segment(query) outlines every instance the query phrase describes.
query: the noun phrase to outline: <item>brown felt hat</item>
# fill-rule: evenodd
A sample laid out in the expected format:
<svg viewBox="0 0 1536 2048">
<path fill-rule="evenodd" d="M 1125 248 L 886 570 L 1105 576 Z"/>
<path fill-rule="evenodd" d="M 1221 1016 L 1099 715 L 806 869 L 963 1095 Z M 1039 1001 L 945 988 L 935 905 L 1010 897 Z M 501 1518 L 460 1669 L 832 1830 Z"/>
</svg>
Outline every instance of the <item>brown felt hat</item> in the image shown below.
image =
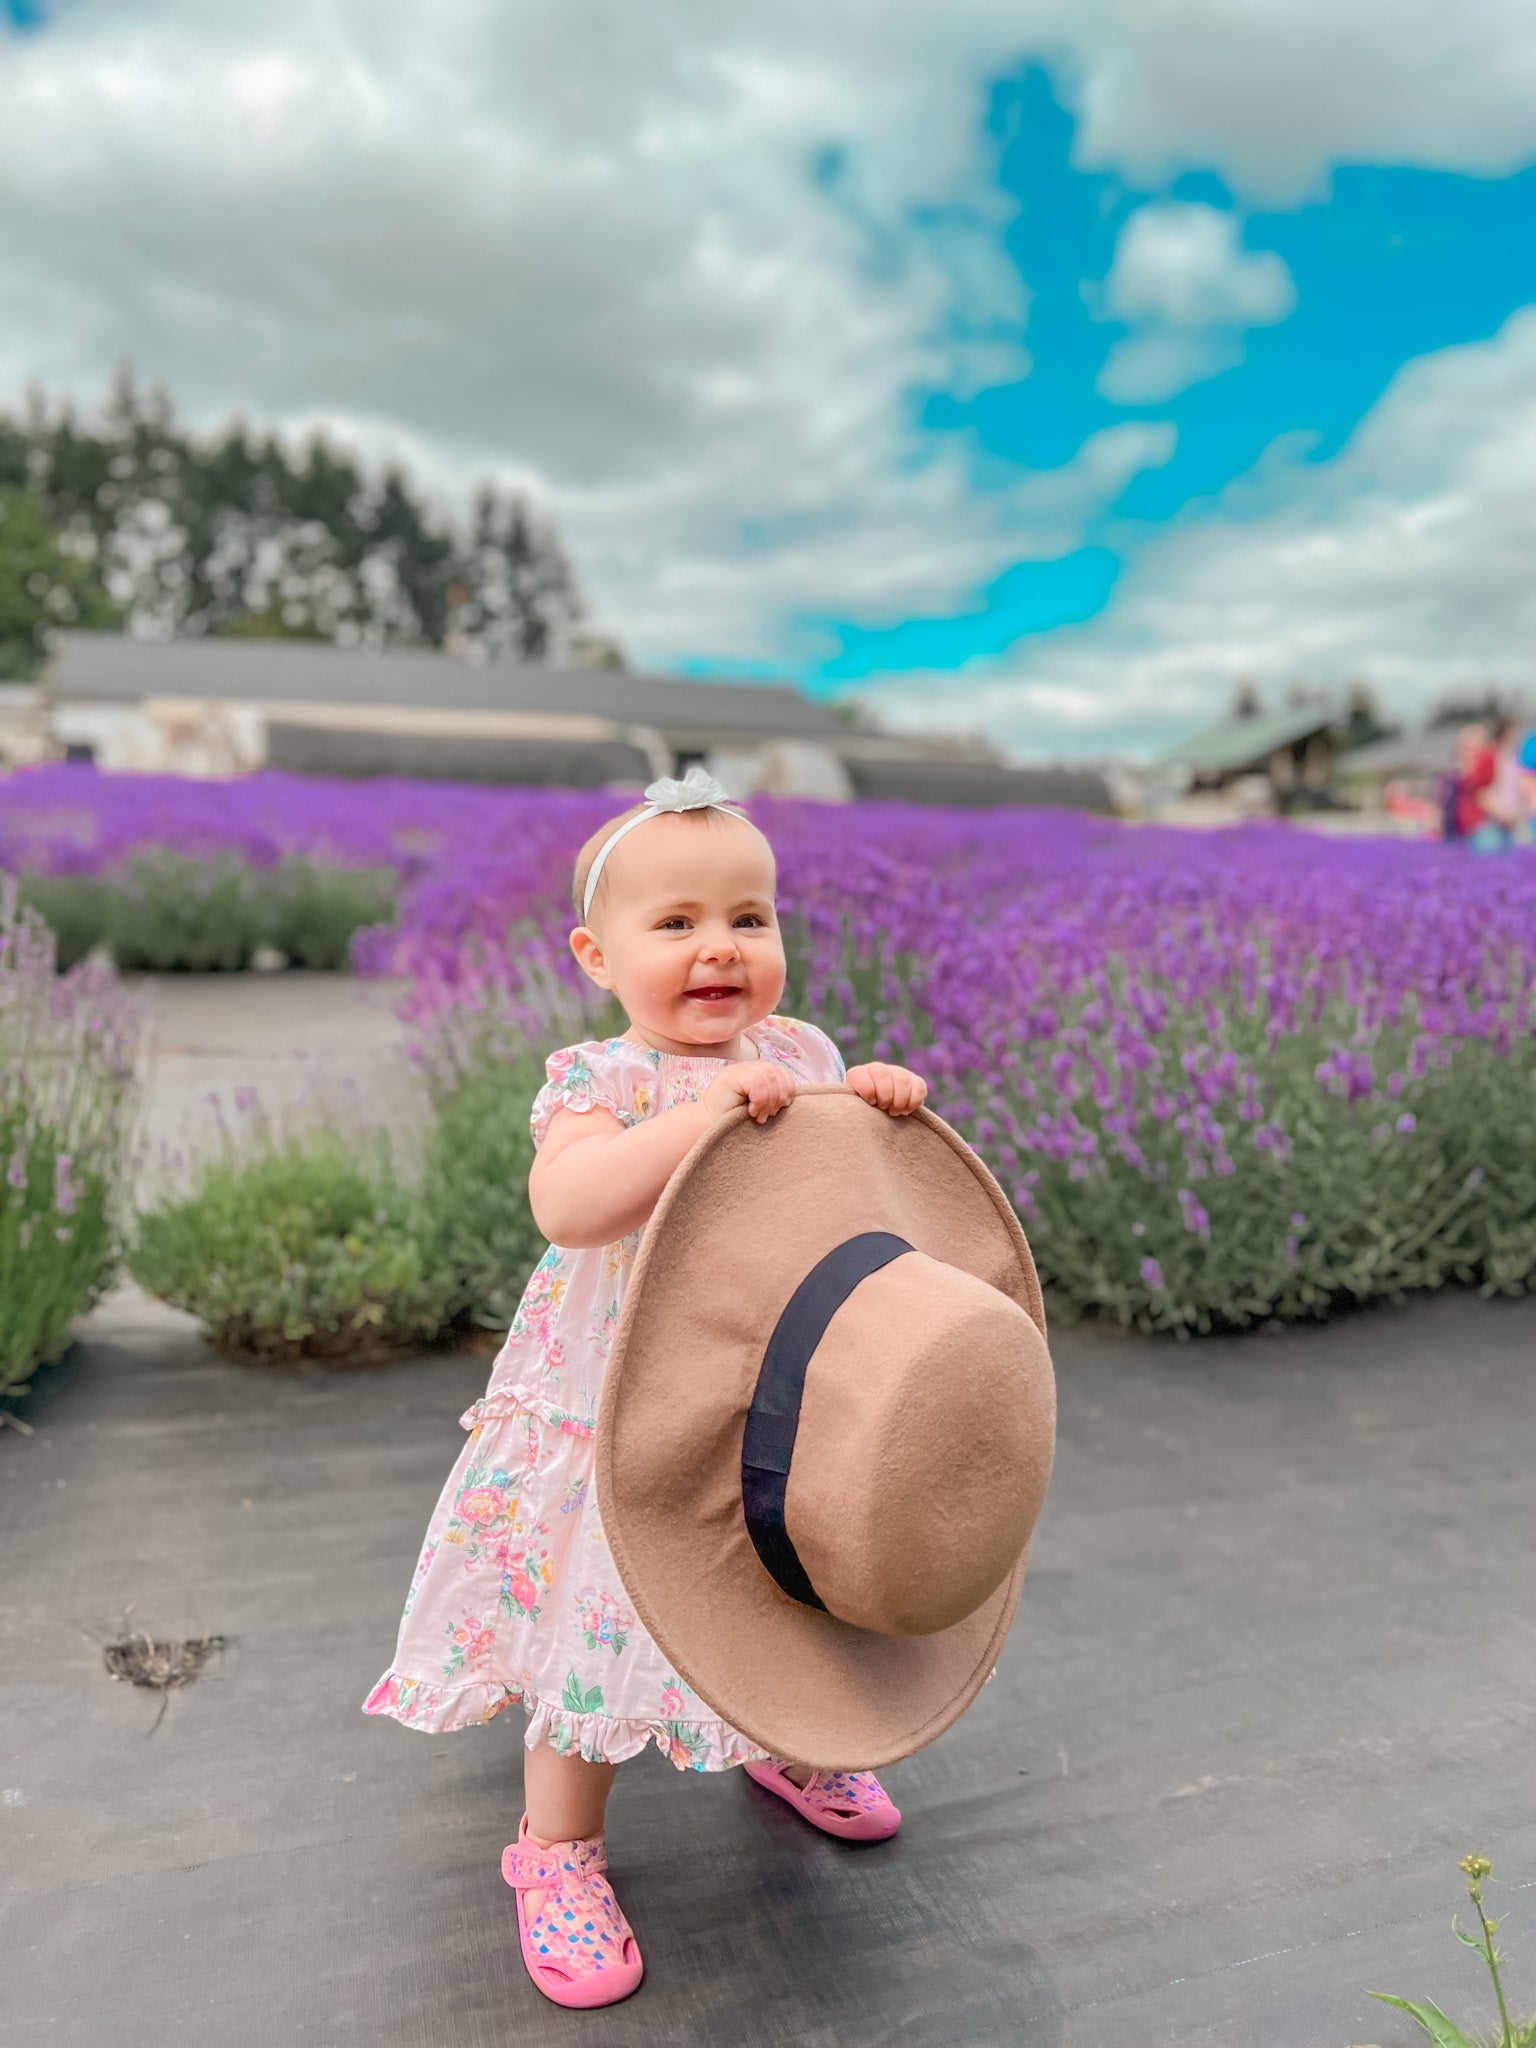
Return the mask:
<svg viewBox="0 0 1536 2048">
<path fill-rule="evenodd" d="M 613 1559 L 644 1626 L 678 1672 L 715 1713 L 773 1755 L 826 1769 L 876 1768 L 918 1750 L 958 1718 L 987 1679 L 1012 1620 L 1054 1452 L 1055 1390 L 1034 1263 L 1011 1205 L 970 1147 L 929 1110 L 894 1118 L 836 1085 L 807 1088 L 762 1127 L 741 1108 L 708 1131 L 678 1168 L 644 1230 L 609 1360 L 596 1440 L 598 1498 Z"/>
</svg>

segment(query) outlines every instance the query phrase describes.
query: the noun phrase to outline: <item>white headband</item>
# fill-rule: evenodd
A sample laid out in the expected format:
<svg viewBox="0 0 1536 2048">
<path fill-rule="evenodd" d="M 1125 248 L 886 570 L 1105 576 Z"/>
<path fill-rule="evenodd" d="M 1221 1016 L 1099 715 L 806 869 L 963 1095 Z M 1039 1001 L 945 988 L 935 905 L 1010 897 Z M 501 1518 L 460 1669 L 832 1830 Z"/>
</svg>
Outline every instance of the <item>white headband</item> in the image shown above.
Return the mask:
<svg viewBox="0 0 1536 2048">
<path fill-rule="evenodd" d="M 602 869 L 611 850 L 634 827 L 657 815 L 701 809 L 717 809 L 730 816 L 751 822 L 745 813 L 728 802 L 726 789 L 695 762 L 681 779 L 659 778 L 645 789 L 645 807 L 618 827 L 600 847 L 587 876 L 582 907 L 583 920 L 588 915 Z"/>
</svg>

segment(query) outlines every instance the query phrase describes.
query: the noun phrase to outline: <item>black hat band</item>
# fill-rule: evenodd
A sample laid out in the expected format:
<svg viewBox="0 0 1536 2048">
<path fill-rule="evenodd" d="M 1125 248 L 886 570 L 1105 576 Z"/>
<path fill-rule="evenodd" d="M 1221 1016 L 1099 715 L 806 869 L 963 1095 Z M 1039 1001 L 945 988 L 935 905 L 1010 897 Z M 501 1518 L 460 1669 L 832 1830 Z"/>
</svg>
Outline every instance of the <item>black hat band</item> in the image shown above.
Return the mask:
<svg viewBox="0 0 1536 2048">
<path fill-rule="evenodd" d="M 742 1498 L 747 1529 L 760 1560 L 783 1592 L 802 1604 L 826 1611 L 795 1549 L 785 1523 L 785 1499 L 798 1429 L 807 1368 L 834 1314 L 862 1280 L 914 1246 L 896 1234 L 878 1231 L 861 1233 L 837 1245 L 808 1272 L 786 1305 L 769 1339 L 746 1420 L 742 1453 Z"/>
</svg>

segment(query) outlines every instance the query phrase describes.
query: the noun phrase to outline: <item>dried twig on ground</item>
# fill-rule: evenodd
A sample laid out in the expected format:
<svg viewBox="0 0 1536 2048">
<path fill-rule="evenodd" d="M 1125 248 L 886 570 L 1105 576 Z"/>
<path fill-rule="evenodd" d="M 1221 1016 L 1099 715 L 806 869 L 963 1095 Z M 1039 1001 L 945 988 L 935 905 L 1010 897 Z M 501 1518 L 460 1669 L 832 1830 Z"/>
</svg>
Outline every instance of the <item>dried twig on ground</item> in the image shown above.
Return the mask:
<svg viewBox="0 0 1536 2048">
<path fill-rule="evenodd" d="M 226 1646 L 226 1638 L 217 1634 L 180 1642 L 157 1641 L 140 1631 L 104 1647 L 104 1660 L 110 1677 L 143 1688 L 162 1692 L 161 1709 L 149 1733 L 153 1734 L 163 1718 L 171 1692 L 195 1681 L 212 1657 Z"/>
</svg>

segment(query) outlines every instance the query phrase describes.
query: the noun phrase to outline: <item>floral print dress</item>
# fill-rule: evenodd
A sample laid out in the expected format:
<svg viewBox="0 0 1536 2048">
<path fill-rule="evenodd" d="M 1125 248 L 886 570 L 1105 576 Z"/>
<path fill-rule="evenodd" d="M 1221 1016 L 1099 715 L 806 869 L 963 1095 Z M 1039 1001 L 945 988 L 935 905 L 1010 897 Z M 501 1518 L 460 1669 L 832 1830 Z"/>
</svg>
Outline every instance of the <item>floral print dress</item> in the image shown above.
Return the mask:
<svg viewBox="0 0 1536 2048">
<path fill-rule="evenodd" d="M 550 1247 L 533 1271 L 484 1395 L 462 1418 L 470 1436 L 431 1519 L 405 1607 L 394 1664 L 367 1698 L 363 1709 L 435 1733 L 489 1720 L 517 1699 L 528 1712 L 527 1747 L 548 1741 L 561 1753 L 619 1763 L 652 1741 L 680 1768 L 715 1771 L 764 1754 L 710 1711 L 673 1670 L 633 1615 L 609 1550 L 593 1485 L 595 1425 L 607 1360 L 641 1233 L 637 1231 L 601 1249 Z M 552 1055 L 531 1115 L 535 1144 L 541 1146 L 556 1111 L 607 1108 L 627 1126 L 699 1098 L 726 1062 L 663 1053 L 620 1038 L 566 1048 Z M 807 1084 L 840 1081 L 845 1067 L 832 1041 L 814 1025 L 773 1015 L 748 1034 L 761 1058 L 783 1063 Z"/>
</svg>

